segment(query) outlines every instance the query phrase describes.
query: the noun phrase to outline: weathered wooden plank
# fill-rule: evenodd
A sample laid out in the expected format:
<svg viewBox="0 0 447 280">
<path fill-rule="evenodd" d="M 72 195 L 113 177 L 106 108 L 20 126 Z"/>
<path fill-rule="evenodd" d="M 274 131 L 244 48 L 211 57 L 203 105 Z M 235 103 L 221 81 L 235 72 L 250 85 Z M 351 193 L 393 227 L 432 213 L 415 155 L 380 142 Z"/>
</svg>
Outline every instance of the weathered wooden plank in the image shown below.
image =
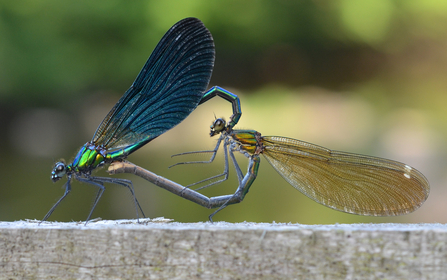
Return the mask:
<svg viewBox="0 0 447 280">
<path fill-rule="evenodd" d="M 34 222 L 0 222 L 0 232 L 1 278 L 62 279 L 262 279 L 375 279 L 379 278 L 402 279 L 447 279 L 447 226 L 439 224 L 379 224 L 323 225 L 228 223 L 200 223 L 186 224 L 144 220 L 139 225 L 133 220 L 91 222 L 86 226 L 81 223 L 44 223 L 40 225 Z"/>
</svg>

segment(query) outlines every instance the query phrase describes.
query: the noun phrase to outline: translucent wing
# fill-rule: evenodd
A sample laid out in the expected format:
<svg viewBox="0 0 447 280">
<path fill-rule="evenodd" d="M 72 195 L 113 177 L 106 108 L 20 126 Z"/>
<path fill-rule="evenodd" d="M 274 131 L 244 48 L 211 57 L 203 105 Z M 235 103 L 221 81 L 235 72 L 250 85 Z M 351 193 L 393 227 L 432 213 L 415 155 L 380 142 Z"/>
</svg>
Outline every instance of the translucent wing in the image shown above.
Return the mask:
<svg viewBox="0 0 447 280">
<path fill-rule="evenodd" d="M 132 146 L 129 153 L 135 150 L 175 126 L 188 116 L 196 107 L 201 99 L 210 79 L 214 63 L 214 45 L 212 36 L 200 20 L 193 18 L 187 18 L 177 23 L 163 36 L 134 82 L 130 88 L 112 109 L 99 126 L 92 140 L 97 145 L 102 145 L 108 149 L 114 149 Z"/>
<path fill-rule="evenodd" d="M 282 176 L 289 183 L 305 195 L 317 202 L 334 209 L 349 213 L 364 215 L 381 216 L 391 216 L 409 213 L 419 208 L 429 195 L 429 184 L 426 178 L 417 170 L 403 163 L 380 158 L 330 150 L 316 145 L 289 138 L 272 136 L 273 137 L 262 137 L 265 148 L 263 155 Z"/>
</svg>

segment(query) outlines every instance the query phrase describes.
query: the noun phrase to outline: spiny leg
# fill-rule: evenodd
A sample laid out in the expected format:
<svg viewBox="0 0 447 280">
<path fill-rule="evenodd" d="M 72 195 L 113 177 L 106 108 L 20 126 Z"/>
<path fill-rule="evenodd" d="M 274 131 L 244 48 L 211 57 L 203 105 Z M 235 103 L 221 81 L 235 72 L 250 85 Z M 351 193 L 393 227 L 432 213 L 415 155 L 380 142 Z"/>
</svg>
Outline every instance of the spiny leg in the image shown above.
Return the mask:
<svg viewBox="0 0 447 280">
<path fill-rule="evenodd" d="M 244 176 L 234 155 L 234 151 L 240 151 L 239 146 L 238 148 L 237 143 L 233 142 L 230 145 L 230 156 L 232 160 L 233 164 L 237 174 L 239 184 L 241 184 L 241 182 Z M 246 154 L 243 154 L 248 157 L 250 157 Z"/>
<path fill-rule="evenodd" d="M 210 198 L 210 202 L 214 199 L 216 199 L 216 203 L 211 206 L 216 207 L 220 207 L 209 216 L 209 221 L 213 222 L 212 217 L 220 211 L 224 209 L 228 205 L 242 202 L 249 190 L 251 186 L 256 178 L 260 162 L 260 159 L 258 155 L 253 156 L 249 156 L 249 162 L 248 169 L 246 174 L 240 183 L 237 189 L 233 195 L 227 195 L 229 196 Z M 224 200 L 221 199 L 225 197 L 230 197 Z M 235 166 L 237 163 L 235 161 Z"/>
<path fill-rule="evenodd" d="M 113 178 L 103 177 L 91 177 L 89 178 L 98 183 L 108 183 L 120 185 L 125 187 L 128 188 L 131 193 L 134 200 L 136 213 L 137 218 L 138 220 L 138 209 L 140 210 L 144 218 L 146 217 L 142 208 L 136 197 L 132 182 L 130 180 L 124 179 Z"/>
<path fill-rule="evenodd" d="M 71 189 L 71 185 L 70 183 L 71 179 L 71 175 L 69 175 L 68 178 L 68 180 L 65 185 L 65 190 L 64 194 L 53 206 L 44 217 L 40 223 L 39 224 L 48 219 L 51 215 L 55 209 L 66 196 L 70 193 Z"/>
<path fill-rule="evenodd" d="M 85 225 L 87 225 L 87 224 L 90 219 L 95 208 L 102 195 L 105 190 L 105 188 L 101 182 L 94 181 L 92 178 L 98 179 L 94 177 L 83 178 L 79 176 L 77 176 L 76 179 L 81 182 L 87 183 L 95 186 L 99 188 L 99 189 L 94 200 L 93 205 L 89 214 L 86 220 Z"/>
<path fill-rule="evenodd" d="M 228 178 L 229 173 L 228 152 L 229 138 L 226 138 L 223 145 L 224 155 L 224 170 L 222 174 L 219 174 L 202 180 L 186 186 L 186 188 L 190 188 L 192 186 L 200 184 L 204 182 L 208 181 L 224 176 L 224 178 L 210 183 L 204 186 L 200 187 L 194 190 L 196 191 L 209 187 L 213 185 L 218 184 L 227 180 Z"/>
<path fill-rule="evenodd" d="M 227 153 L 228 139 L 223 133 L 219 138 L 216 145 L 214 150 L 208 151 L 201 151 L 187 152 L 173 155 L 172 157 L 177 156 L 189 154 L 204 153 L 210 152 L 213 153 L 209 161 L 200 161 L 182 162 L 169 166 L 169 168 L 177 165 L 184 164 L 208 163 L 210 163 L 214 161 L 216 155 L 222 141 L 225 138 L 223 146 L 225 159 L 225 165 L 223 173 L 207 178 L 186 186 L 186 189 L 196 185 L 224 176 L 224 178 L 211 183 L 207 185 L 201 187 L 195 190 L 199 190 L 222 182 L 228 179 L 228 157 Z"/>
<path fill-rule="evenodd" d="M 194 190 L 196 191 L 209 187 L 213 185 L 218 184 L 227 180 L 229 175 L 229 170 L 228 149 L 229 151 L 230 157 L 232 161 L 237 174 L 239 185 L 240 185 L 242 180 L 244 176 L 242 172 L 234 155 L 234 151 L 240 151 L 240 149 L 238 148 L 236 143 L 232 141 L 229 137 L 227 137 L 224 142 L 223 149 L 224 149 L 225 163 L 224 171 L 222 174 L 216 175 L 211 177 L 192 184 L 185 186 L 188 188 L 194 185 L 196 185 L 222 176 L 226 177 L 222 179 L 196 189 Z"/>
<path fill-rule="evenodd" d="M 241 151 L 235 146 L 238 145 L 234 142 L 233 141 L 230 145 L 230 156 L 237 174 L 238 178 L 239 185 L 235 193 L 230 197 L 214 212 L 209 216 L 209 220 L 213 223 L 212 217 L 227 206 L 230 201 L 235 199 L 236 198 L 241 196 L 240 192 L 239 190 L 244 188 L 241 188 L 244 175 L 243 174 L 236 159 L 234 155 L 234 151 Z M 247 154 L 243 154 L 245 155 L 249 158 L 251 159 L 251 157 Z M 237 202 L 243 201 L 243 196 L 242 198 Z M 247 172 L 248 176 L 249 172 Z M 249 169 L 250 171 L 250 166 Z"/>
<path fill-rule="evenodd" d="M 240 152 L 250 159 L 250 155 L 240 150 L 239 146 L 234 142 L 226 134 L 222 134 L 218 141 L 216 148 L 210 152 L 214 152 L 212 159 L 210 161 L 202 162 L 185 162 L 185 164 L 198 163 L 209 163 L 213 160 L 216 153 L 220 145 L 222 138 L 225 138 L 223 146 L 224 153 L 225 159 L 224 170 L 222 174 L 219 174 L 202 180 L 186 186 L 185 188 L 189 188 L 202 183 L 208 181 L 224 176 L 224 178 L 210 183 L 204 186 L 194 189 L 194 191 L 198 191 L 205 188 L 218 184 L 227 180 L 229 175 L 228 147 L 230 147 L 230 155 L 237 174 L 239 185 L 241 185 L 242 180 L 244 176 L 242 172 L 234 155 L 234 151 Z M 204 152 L 200 151 L 198 152 L 191 152 L 179 154 L 179 155 Z M 226 206 L 222 206 L 216 213 L 225 207 Z M 178 164 L 184 164 L 183 162 Z"/>
<path fill-rule="evenodd" d="M 213 150 L 198 151 L 186 152 L 172 155 L 171 158 L 174 157 L 185 155 L 193 154 L 206 153 L 212 153 L 212 154 L 211 158 L 207 161 L 195 161 L 183 162 L 179 162 L 168 167 L 169 168 L 179 165 L 186 164 L 206 163 L 210 163 L 214 161 L 216 155 L 222 140 L 225 138 L 223 134 L 219 138 L 215 147 Z"/>
</svg>

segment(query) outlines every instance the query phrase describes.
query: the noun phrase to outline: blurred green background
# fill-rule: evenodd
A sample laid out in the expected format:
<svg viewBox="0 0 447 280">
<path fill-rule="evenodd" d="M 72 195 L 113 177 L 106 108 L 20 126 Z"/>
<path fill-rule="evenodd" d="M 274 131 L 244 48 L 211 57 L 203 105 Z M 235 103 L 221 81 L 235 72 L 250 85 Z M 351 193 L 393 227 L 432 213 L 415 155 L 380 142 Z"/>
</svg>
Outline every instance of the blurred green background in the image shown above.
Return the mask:
<svg viewBox="0 0 447 280">
<path fill-rule="evenodd" d="M 191 16 L 201 19 L 213 35 L 216 46 L 216 63 L 210 86 L 219 85 L 240 95 L 243 115 L 238 127 L 256 129 L 264 135 L 288 136 L 334 149 L 389 158 L 404 162 L 420 170 L 430 181 L 431 193 L 425 204 L 414 213 L 400 217 L 384 218 L 364 217 L 337 212 L 311 201 L 285 182 L 263 158 L 258 177 L 243 203 L 228 207 L 215 216 L 215 220 L 267 222 L 321 223 L 382 222 L 447 222 L 446 157 L 447 121 L 447 2 L 434 0 L 234 1 L 110 1 L 28 1 L 0 1 L 0 123 L 2 132 L 0 155 L 0 220 L 41 219 L 63 193 L 65 179 L 53 184 L 49 177 L 54 162 L 61 158 L 71 161 L 80 147 L 92 137 L 97 126 L 114 104 L 131 84 L 162 35 L 178 20 Z M 222 157 L 209 165 L 167 167 L 183 159 L 169 157 L 175 153 L 213 148 L 217 140 L 208 138 L 209 126 L 215 115 L 227 117 L 231 114 L 230 104 L 222 100 L 216 99 L 197 108 L 187 120 L 130 156 L 129 160 L 158 174 L 185 185 L 224 171 Z M 180 221 L 206 221 L 212 212 L 133 176 L 118 176 L 133 180 L 139 201 L 149 218 L 162 216 Z M 71 194 L 56 210 L 49 220 L 86 220 L 96 191 L 91 185 L 73 182 Z M 128 190 L 115 186 L 109 186 L 92 216 L 106 219 L 135 218 L 133 203 Z M 237 185 L 233 175 L 228 182 L 203 191 L 210 196 L 233 193 Z M 246 170 L 246 159 L 240 156 L 241 167 Z M 94 174 L 107 176 L 103 168 Z"/>
</svg>

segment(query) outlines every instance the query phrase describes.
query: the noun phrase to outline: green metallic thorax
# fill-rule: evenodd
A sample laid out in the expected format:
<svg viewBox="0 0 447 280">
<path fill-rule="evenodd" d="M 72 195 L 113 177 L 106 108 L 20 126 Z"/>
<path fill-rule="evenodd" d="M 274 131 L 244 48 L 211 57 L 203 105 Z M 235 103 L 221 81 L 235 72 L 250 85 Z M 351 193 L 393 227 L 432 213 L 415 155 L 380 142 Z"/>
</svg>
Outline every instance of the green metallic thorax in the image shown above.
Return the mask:
<svg viewBox="0 0 447 280">
<path fill-rule="evenodd" d="M 80 149 L 73 162 L 69 167 L 72 171 L 77 172 L 86 172 L 90 171 L 94 169 L 105 162 L 105 159 L 109 159 L 106 153 L 104 148 L 96 146 L 92 143 L 88 142 Z"/>
<path fill-rule="evenodd" d="M 104 147 L 96 145 L 90 142 L 86 143 L 79 151 L 76 156 L 72 164 L 67 167 L 70 171 L 79 172 L 88 172 L 98 167 L 105 163 L 109 163 L 113 161 L 125 158 L 131 153 L 145 144 L 147 142 L 142 141 L 137 144 L 125 147 L 125 148 L 112 151 L 107 151 Z"/>
<path fill-rule="evenodd" d="M 241 149 L 247 152 L 252 155 L 254 154 L 258 154 L 257 149 L 259 152 L 259 148 L 261 144 L 259 141 L 260 141 L 260 133 L 254 130 L 233 130 L 230 135 L 236 141 L 241 144 L 240 145 Z"/>
</svg>

